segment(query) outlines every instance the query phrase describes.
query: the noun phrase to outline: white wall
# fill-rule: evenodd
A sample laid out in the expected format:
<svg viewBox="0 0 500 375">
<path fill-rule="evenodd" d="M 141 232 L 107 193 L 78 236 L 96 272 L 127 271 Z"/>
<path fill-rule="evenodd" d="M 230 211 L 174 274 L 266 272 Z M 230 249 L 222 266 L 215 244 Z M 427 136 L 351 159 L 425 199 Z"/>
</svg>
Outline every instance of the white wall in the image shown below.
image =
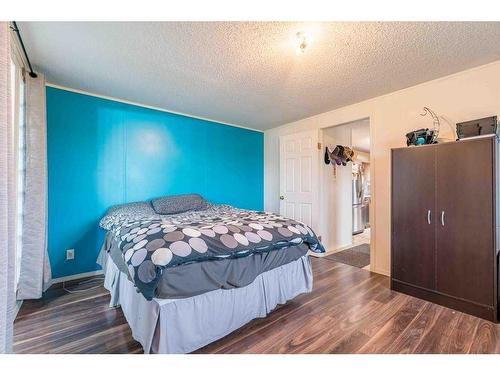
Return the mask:
<svg viewBox="0 0 500 375">
<path fill-rule="evenodd" d="M 371 222 L 374 227 L 372 231 L 372 256 L 371 263 L 373 271 L 389 275 L 390 264 L 390 148 L 405 146 L 405 133 L 414 129 L 433 126 L 430 117 L 421 117 L 422 107 L 427 106 L 452 123 L 500 114 L 500 61 L 493 63 L 431 81 L 386 95 L 375 98 L 265 131 L 265 209 L 271 211 L 279 212 L 279 159 L 278 136 L 312 128 L 322 128 L 345 123 L 364 118 L 370 118 L 371 135 L 371 175 L 372 193 Z M 442 121 L 442 132 L 450 133 L 447 125 Z"/>
<path fill-rule="evenodd" d="M 345 166 L 336 166 L 334 175 L 334 168 L 332 164 L 326 165 L 321 157 L 321 167 L 320 172 L 322 172 L 320 189 L 320 204 L 324 209 L 321 210 L 321 220 L 319 228 L 315 228 L 322 237 L 322 242 L 328 251 L 332 251 L 352 244 L 352 166 L 350 162 Z M 330 128 L 324 131 L 322 140 L 323 148 L 321 151 L 324 155 L 324 147 L 328 146 L 332 152 L 337 144 L 346 145 L 351 145 L 351 126 L 340 126 Z"/>
</svg>

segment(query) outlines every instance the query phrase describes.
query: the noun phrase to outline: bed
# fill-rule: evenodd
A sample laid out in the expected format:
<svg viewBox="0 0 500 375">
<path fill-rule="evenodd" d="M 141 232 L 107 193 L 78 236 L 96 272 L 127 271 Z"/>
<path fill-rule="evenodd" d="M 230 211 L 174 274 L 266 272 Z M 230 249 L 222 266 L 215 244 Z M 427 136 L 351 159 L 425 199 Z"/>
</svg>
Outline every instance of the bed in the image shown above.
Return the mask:
<svg viewBox="0 0 500 375">
<path fill-rule="evenodd" d="M 189 195 L 164 197 L 148 202 L 140 202 L 112 207 L 99 224 L 107 231 L 98 262 L 105 270 L 105 286 L 111 293 L 110 306 L 120 306 L 131 328 L 134 339 L 141 343 L 145 353 L 189 353 L 223 337 L 255 318 L 267 316 L 278 304 L 285 303 L 300 294 L 311 292 L 313 279 L 308 251 L 324 252 L 324 248 L 311 228 L 300 222 L 271 213 L 238 209 L 231 206 L 210 204 L 198 195 Z"/>
</svg>

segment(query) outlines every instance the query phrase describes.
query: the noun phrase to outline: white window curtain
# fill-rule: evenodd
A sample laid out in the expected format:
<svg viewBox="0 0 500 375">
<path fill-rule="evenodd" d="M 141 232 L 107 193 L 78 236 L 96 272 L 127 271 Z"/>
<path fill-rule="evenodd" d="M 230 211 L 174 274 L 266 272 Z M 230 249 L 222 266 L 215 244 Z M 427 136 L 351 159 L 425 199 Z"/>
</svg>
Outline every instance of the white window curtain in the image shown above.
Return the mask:
<svg viewBox="0 0 500 375">
<path fill-rule="evenodd" d="M 15 296 L 15 255 L 17 210 L 16 183 L 17 178 L 16 157 L 16 140 L 12 117 L 12 104 L 10 94 L 11 69 L 9 23 L 0 21 L 0 353 L 10 353 L 12 349 L 13 327 Z"/>
<path fill-rule="evenodd" d="M 47 248 L 47 152 L 45 79 L 41 73 L 35 79 L 26 74 L 25 99 L 26 107 L 25 138 L 25 171 L 22 228 L 22 252 L 17 296 L 19 300 L 40 298 L 45 290 L 51 285 L 51 271 Z"/>
<path fill-rule="evenodd" d="M 22 250 L 22 231 L 24 194 L 25 166 L 25 84 L 23 76 L 22 64 L 12 61 L 11 66 L 12 71 L 11 74 L 13 84 L 11 84 L 11 97 L 14 107 L 12 112 L 13 114 L 15 130 L 17 134 L 18 145 L 17 150 L 17 198 L 17 214 L 16 233 L 17 237 L 15 262 L 16 266 L 16 275 L 15 284 L 17 288 L 19 280 Z"/>
</svg>

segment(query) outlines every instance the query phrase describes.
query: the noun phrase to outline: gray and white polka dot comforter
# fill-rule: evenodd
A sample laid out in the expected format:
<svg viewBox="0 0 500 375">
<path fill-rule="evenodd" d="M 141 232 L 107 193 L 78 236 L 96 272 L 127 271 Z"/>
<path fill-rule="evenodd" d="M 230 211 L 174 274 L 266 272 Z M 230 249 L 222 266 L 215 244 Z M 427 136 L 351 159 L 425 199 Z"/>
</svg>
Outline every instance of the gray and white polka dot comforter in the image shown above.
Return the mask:
<svg viewBox="0 0 500 375">
<path fill-rule="evenodd" d="M 172 215 L 157 215 L 131 214 L 104 217 L 100 225 L 111 232 L 112 240 L 119 249 L 128 268 L 129 277 L 148 301 L 155 297 L 155 292 L 162 274 L 170 268 L 190 263 L 216 260 L 220 259 L 245 257 L 259 252 L 284 251 L 291 247 L 304 244 L 312 251 L 321 253 L 325 251 L 312 229 L 300 222 L 282 217 L 272 213 L 243 210 L 225 205 L 214 205 L 205 210 Z"/>
</svg>

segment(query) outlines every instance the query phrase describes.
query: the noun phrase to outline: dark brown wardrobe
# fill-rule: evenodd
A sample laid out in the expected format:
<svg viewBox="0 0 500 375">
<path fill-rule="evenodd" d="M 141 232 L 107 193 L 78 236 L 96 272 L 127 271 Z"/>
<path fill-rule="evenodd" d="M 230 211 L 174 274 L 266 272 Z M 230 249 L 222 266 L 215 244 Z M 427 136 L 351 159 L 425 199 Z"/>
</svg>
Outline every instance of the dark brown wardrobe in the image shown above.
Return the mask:
<svg viewBox="0 0 500 375">
<path fill-rule="evenodd" d="M 498 321 L 498 274 L 497 270 L 498 256 L 496 235 L 497 215 L 497 137 L 491 136 L 434 145 L 392 149 L 392 213 L 391 288 L 396 290 L 492 321 Z"/>
</svg>

